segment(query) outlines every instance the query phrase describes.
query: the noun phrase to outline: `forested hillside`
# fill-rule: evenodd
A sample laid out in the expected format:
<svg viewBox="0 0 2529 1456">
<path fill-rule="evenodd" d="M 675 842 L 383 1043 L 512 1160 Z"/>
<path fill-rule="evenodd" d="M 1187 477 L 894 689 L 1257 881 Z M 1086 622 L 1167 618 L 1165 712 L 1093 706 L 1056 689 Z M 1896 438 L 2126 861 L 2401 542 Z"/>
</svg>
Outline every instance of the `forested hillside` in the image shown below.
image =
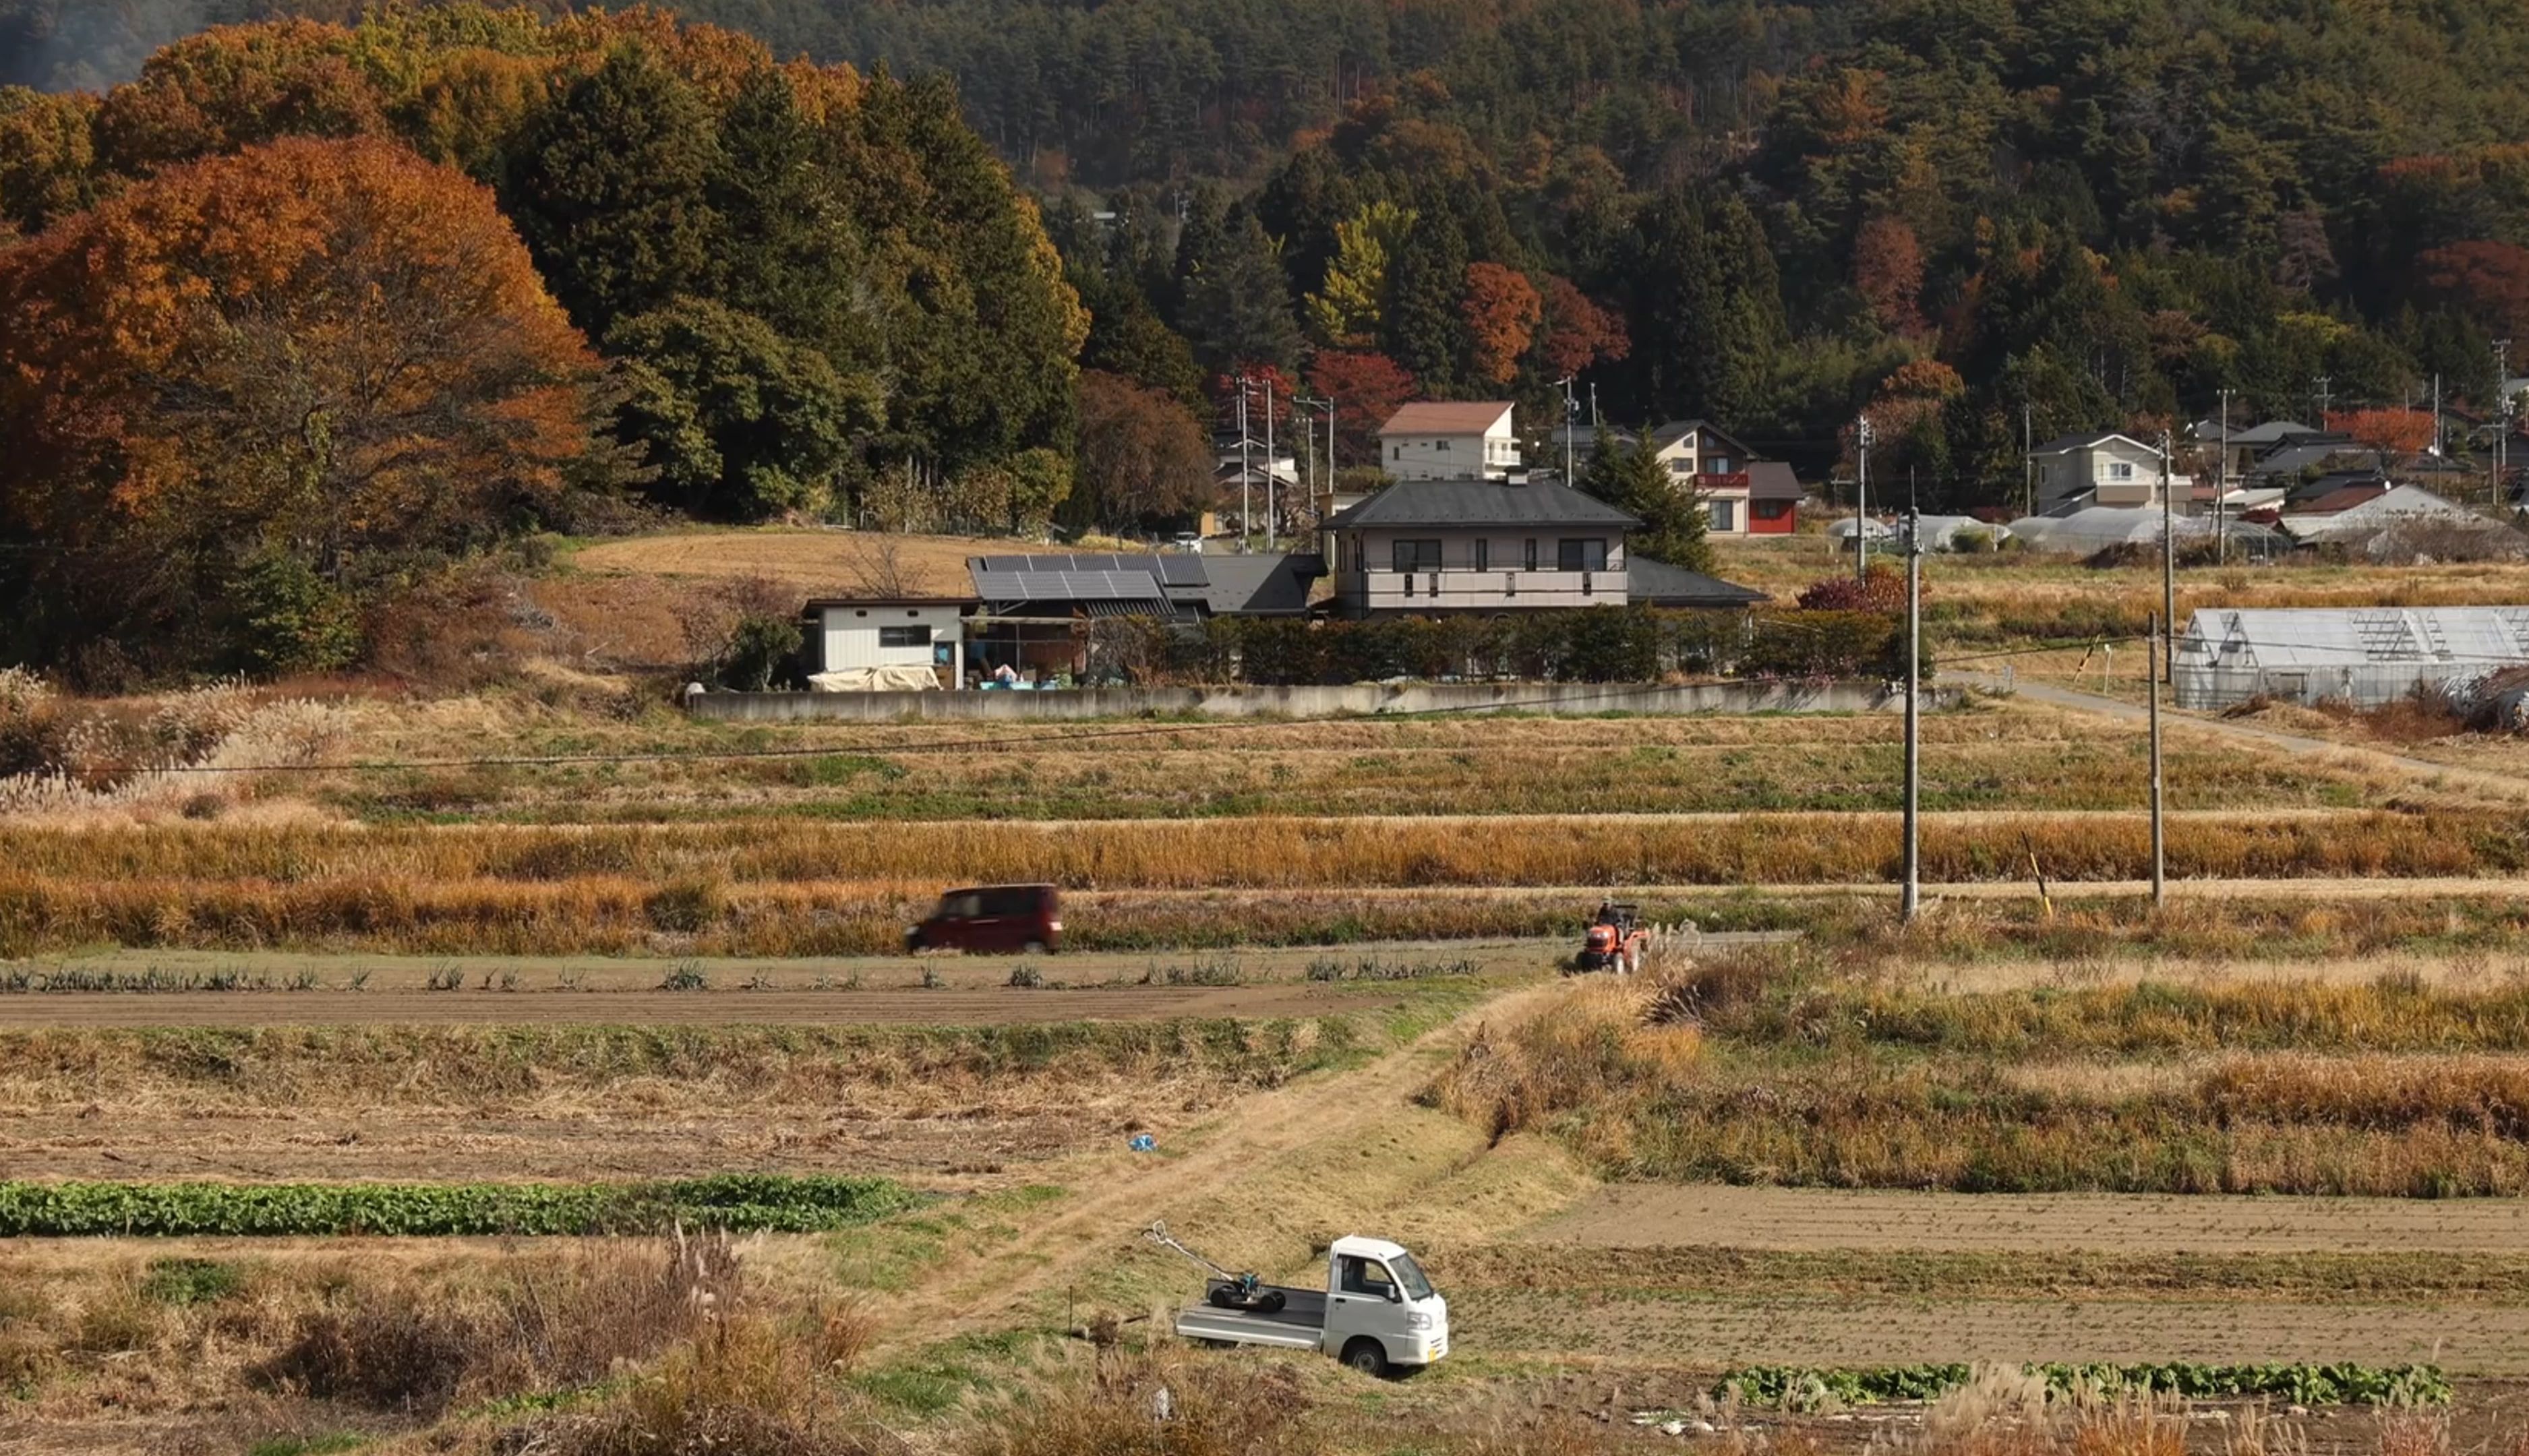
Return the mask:
<svg viewBox="0 0 2529 1456">
<path fill-rule="evenodd" d="M 1074 523 L 1144 521 L 1198 502 L 1210 486 L 1198 425 L 1234 373 L 1334 401 L 1344 463 L 1367 463 L 1375 420 L 1412 395 L 1516 397 L 1532 430 L 1558 416 L 1561 378 L 1621 422 L 1701 414 L 1817 473 L 1834 465 L 1859 413 L 1876 423 L 1875 468 L 1916 481 L 1927 503 L 1977 504 L 2017 495 L 2021 439 L 2107 426 L 2152 431 L 2214 411 L 2301 417 L 2448 395 L 2490 412 L 2497 338 L 2529 337 L 2529 30 L 2498 0 L 2394 6 L 2312 0 L 1749 0 L 1353 3 L 687 0 L 683 10 L 762 38 L 666 43 L 658 15 L 557 23 L 342 0 L 0 0 L 0 65 L 38 87 L 113 77 L 159 28 L 274 10 L 373 18 L 309 51 L 290 28 L 226 31 L 161 53 L 138 83 L 91 97 L 13 91 L 0 101 L 0 211 L 27 235 L 174 163 L 280 134 L 389 135 L 493 188 L 562 305 L 618 369 L 611 435 L 644 459 L 655 498 L 714 515 L 868 510 L 1022 518 L 1057 497 Z M 789 53 L 854 69 L 768 68 Z"/>
</svg>

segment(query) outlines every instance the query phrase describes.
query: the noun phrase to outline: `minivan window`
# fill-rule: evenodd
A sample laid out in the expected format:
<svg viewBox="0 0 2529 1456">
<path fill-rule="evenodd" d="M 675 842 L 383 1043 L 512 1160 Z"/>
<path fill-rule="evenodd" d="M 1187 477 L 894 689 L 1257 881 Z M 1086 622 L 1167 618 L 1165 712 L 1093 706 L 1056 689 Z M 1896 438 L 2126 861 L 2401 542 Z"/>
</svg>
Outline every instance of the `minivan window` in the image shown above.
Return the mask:
<svg viewBox="0 0 2529 1456">
<path fill-rule="evenodd" d="M 982 914 L 994 917 L 1023 916 L 1036 912 L 1042 892 L 1032 889 L 1020 888 L 989 890 L 982 895 Z"/>
<path fill-rule="evenodd" d="M 940 903 L 938 914 L 941 919 L 972 919 L 982 914 L 980 892 L 966 891 L 944 895 Z"/>
</svg>

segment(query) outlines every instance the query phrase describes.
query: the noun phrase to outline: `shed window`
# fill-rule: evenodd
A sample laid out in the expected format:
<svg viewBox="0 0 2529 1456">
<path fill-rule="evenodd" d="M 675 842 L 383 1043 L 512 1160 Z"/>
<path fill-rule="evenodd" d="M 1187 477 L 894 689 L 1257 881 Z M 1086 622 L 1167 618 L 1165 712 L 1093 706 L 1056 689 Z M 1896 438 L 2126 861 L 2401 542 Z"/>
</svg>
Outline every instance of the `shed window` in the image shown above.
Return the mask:
<svg viewBox="0 0 2529 1456">
<path fill-rule="evenodd" d="M 1565 571 L 1601 570 L 1606 569 L 1608 554 L 1607 543 L 1603 538 L 1566 539 L 1558 541 L 1558 569 Z"/>
<path fill-rule="evenodd" d="M 913 648 L 930 646 L 933 641 L 933 628 L 928 625 L 909 625 L 905 626 L 883 626 L 879 628 L 879 645 L 883 648 Z"/>
<path fill-rule="evenodd" d="M 1480 538 L 1474 544 L 1474 565 L 1476 569 L 1480 570 L 1489 569 L 1489 540 Z"/>
<path fill-rule="evenodd" d="M 1534 572 L 1538 567 L 1538 542 L 1532 538 L 1525 541 L 1525 569 Z"/>
</svg>

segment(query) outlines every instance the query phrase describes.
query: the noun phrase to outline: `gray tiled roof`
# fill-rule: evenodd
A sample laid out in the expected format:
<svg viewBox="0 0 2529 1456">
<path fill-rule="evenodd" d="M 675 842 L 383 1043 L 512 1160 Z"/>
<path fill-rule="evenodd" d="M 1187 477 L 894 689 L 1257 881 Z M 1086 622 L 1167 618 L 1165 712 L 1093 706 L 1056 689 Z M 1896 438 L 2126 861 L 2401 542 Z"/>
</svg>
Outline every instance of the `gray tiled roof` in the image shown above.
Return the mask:
<svg viewBox="0 0 2529 1456">
<path fill-rule="evenodd" d="M 1202 560 L 1207 581 L 1201 597 L 1211 615 L 1294 615 L 1307 612 L 1311 582 L 1326 573 L 1323 558 L 1314 553 L 1205 556 Z"/>
<path fill-rule="evenodd" d="M 1749 606 L 1769 600 L 1767 594 L 1634 554 L 1626 561 L 1629 584 L 1628 600 L 1633 603 L 1667 607 L 1731 608 Z"/>
<path fill-rule="evenodd" d="M 1585 525 L 1629 528 L 1640 524 L 1637 517 L 1562 484 L 1539 482 L 1518 485 L 1484 479 L 1398 481 L 1328 521 L 1329 528 Z"/>
</svg>

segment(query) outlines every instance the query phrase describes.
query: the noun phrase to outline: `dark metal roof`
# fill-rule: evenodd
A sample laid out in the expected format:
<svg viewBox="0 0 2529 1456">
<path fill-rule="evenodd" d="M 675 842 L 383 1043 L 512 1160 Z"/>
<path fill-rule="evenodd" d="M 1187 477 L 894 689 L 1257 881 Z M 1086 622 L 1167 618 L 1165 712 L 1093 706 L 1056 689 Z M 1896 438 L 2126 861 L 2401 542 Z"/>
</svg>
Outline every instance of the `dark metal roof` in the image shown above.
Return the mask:
<svg viewBox="0 0 2529 1456">
<path fill-rule="evenodd" d="M 1791 466 L 1786 462 L 1760 460 L 1748 462 L 1746 470 L 1749 483 L 1749 500 L 1754 501 L 1800 501 L 1803 496 L 1803 492 Z"/>
<path fill-rule="evenodd" d="M 1562 484 L 1537 482 L 1521 485 L 1471 479 L 1404 481 L 1392 484 L 1334 517 L 1326 528 L 1338 530 L 1372 527 L 1574 526 L 1592 525 L 1623 529 L 1641 524 L 1637 517 Z"/>
<path fill-rule="evenodd" d="M 1325 574 L 1324 558 L 1312 552 L 1283 554 L 1211 557 L 1203 561 L 1209 581 L 1199 600 L 1214 616 L 1297 615 L 1307 612 L 1312 581 Z"/>
<path fill-rule="evenodd" d="M 1767 594 L 1694 571 L 1636 555 L 1627 558 L 1628 601 L 1643 605 L 1685 608 L 1741 608 L 1769 601 Z"/>
</svg>

